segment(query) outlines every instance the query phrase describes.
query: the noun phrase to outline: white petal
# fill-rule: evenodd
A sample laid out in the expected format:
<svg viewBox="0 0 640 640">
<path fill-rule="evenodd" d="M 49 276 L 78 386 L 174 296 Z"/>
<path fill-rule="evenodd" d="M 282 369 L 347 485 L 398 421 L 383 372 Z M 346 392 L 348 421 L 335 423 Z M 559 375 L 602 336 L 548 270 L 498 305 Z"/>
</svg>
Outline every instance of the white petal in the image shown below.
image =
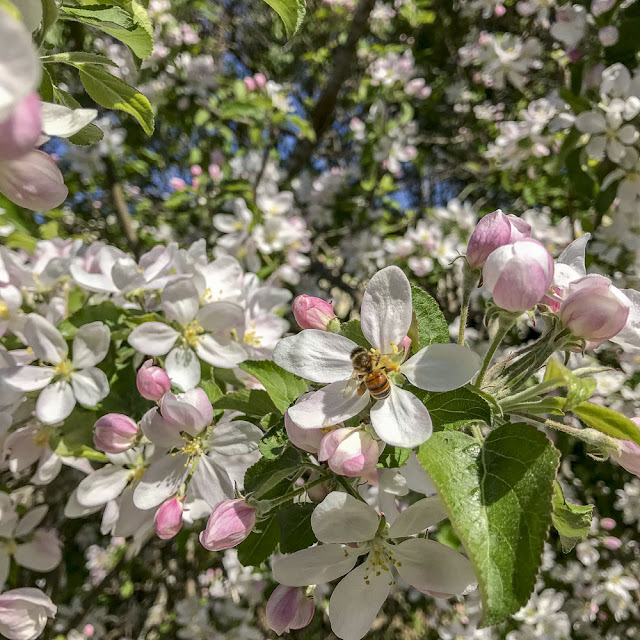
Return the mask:
<svg viewBox="0 0 640 640">
<path fill-rule="evenodd" d="M 32 32 L 36 31 L 40 25 L 43 15 L 43 10 L 41 0 L 16 0 L 12 3 L 17 6 L 21 14 L 22 19 L 26 27 Z"/>
<path fill-rule="evenodd" d="M 371 407 L 371 419 L 372 425 L 378 436 L 385 442 L 394 446 L 408 447 L 412 448 L 426 441 L 432 433 L 432 423 L 428 411 L 419 399 L 409 392 L 391 384 L 391 395 L 384 400 L 378 401 Z"/>
<path fill-rule="evenodd" d="M 67 138 L 75 134 L 96 118 L 98 114 L 95 109 L 87 109 L 83 108 L 73 109 L 67 107 L 63 105 L 42 102 L 41 106 L 42 128 L 43 133 L 49 136 L 54 136 Z"/>
<path fill-rule="evenodd" d="M 194 436 L 200 433 L 203 429 L 211 424 L 213 417 L 213 409 L 210 402 L 203 389 L 197 388 L 177 396 L 169 392 L 164 394 L 161 400 L 160 409 L 163 418 L 173 426 L 176 431 L 185 431 Z"/>
<path fill-rule="evenodd" d="M 165 369 L 172 383 L 183 391 L 187 391 L 194 388 L 200 382 L 201 376 L 201 368 L 199 360 L 195 353 L 189 348 L 179 346 L 170 351 L 165 361 Z"/>
<path fill-rule="evenodd" d="M 45 388 L 39 395 L 36 405 L 36 415 L 39 420 L 46 424 L 54 424 L 62 421 L 70 415 L 74 408 L 76 403 L 76 399 L 70 384 L 63 380 L 59 380 Z"/>
<path fill-rule="evenodd" d="M 157 407 L 154 407 L 145 413 L 140 422 L 140 427 L 145 436 L 155 444 L 164 447 L 168 449 L 182 446 L 183 442 L 179 426 L 175 424 L 170 423 L 163 419 Z"/>
<path fill-rule="evenodd" d="M 109 349 L 110 343 L 110 330 L 104 323 L 97 321 L 81 326 L 73 340 L 72 361 L 75 369 L 82 369 L 95 366 L 105 358 Z"/>
<path fill-rule="evenodd" d="M 75 490 L 70 496 L 65 506 L 64 513 L 65 518 L 73 519 L 87 516 L 96 512 L 103 508 L 103 503 L 92 507 L 86 507 L 80 504 L 77 499 L 77 493 Z"/>
<path fill-rule="evenodd" d="M 122 494 L 118 501 L 118 516 L 110 532 L 114 536 L 130 537 L 143 530 L 148 526 L 149 522 L 153 523 L 153 516 L 155 515 L 153 510 L 141 510 L 136 507 L 133 501 L 134 490 L 130 485 Z"/>
<path fill-rule="evenodd" d="M 61 546 L 56 534 L 52 532 L 41 530 L 37 530 L 30 541 L 19 545 L 14 556 L 15 561 L 21 566 L 39 572 L 48 572 L 54 569 L 60 562 L 62 558 Z"/>
<path fill-rule="evenodd" d="M 234 487 L 225 469 L 218 463 L 207 456 L 201 456 L 196 469 L 192 478 L 189 488 L 194 491 L 197 496 L 205 500 L 210 507 L 214 507 L 223 500 L 233 498 L 234 496 Z"/>
<path fill-rule="evenodd" d="M 372 507 L 348 494 L 341 492 L 333 491 L 315 508 L 311 517 L 311 526 L 318 540 L 327 543 L 340 543 L 363 542 L 372 540 L 375 536 L 380 520 L 379 516 Z"/>
<path fill-rule="evenodd" d="M 401 370 L 411 383 L 420 388 L 431 391 L 448 391 L 459 388 L 469 382 L 480 370 L 482 362 L 478 354 L 466 347 L 454 344 L 432 344 L 422 349 L 403 364 Z"/>
<path fill-rule="evenodd" d="M 279 559 L 274 562 L 272 569 L 274 578 L 277 582 L 290 586 L 304 586 L 314 584 L 322 584 L 333 580 L 345 574 L 351 570 L 357 561 L 358 554 L 349 552 L 346 546 L 335 544 L 328 544 L 305 549 Z"/>
<path fill-rule="evenodd" d="M 302 401 L 289 408 L 289 416 L 299 427 L 312 429 L 332 426 L 358 414 L 366 407 L 369 401 L 369 393 L 359 396 L 356 391 L 352 391 L 345 396 L 345 388 L 348 381 L 344 380 L 339 382 L 335 382 L 311 394 Z"/>
<path fill-rule="evenodd" d="M 461 554 L 447 546 L 431 540 L 412 538 L 393 548 L 397 562 L 396 567 L 398 572 L 405 581 L 421 591 L 430 591 L 445 594 L 461 594 L 477 583 L 470 561 Z"/>
<path fill-rule="evenodd" d="M 2 369 L 2 381 L 7 383 L 7 385 L 13 389 L 25 392 L 38 390 L 43 388 L 50 383 L 55 374 L 53 367 L 39 366 L 24 366 L 22 367 L 9 367 Z"/>
<path fill-rule="evenodd" d="M 395 266 L 390 266 L 376 273 L 371 279 L 365 291 L 361 308 L 361 323 L 363 334 L 373 347 L 387 354 L 391 351 L 391 343 L 398 344 L 406 336 L 411 324 L 412 314 L 412 300 L 410 284 L 407 278 L 400 268 Z"/>
<path fill-rule="evenodd" d="M 243 455 L 254 451 L 258 448 L 258 444 L 263 434 L 261 429 L 250 423 L 245 421 L 232 421 L 227 423 L 222 422 L 214 427 L 209 442 L 212 449 L 217 455 L 234 456 Z"/>
<path fill-rule="evenodd" d="M 76 491 L 76 498 L 79 505 L 83 507 L 93 507 L 103 505 L 119 496 L 127 485 L 131 474 L 129 470 L 121 467 L 108 464 L 87 476 L 79 484 Z"/>
<path fill-rule="evenodd" d="M 334 590 L 330 600 L 329 609 L 329 615 L 333 633 L 343 640 L 359 640 L 367 634 L 376 618 L 389 593 L 392 578 L 389 571 L 381 571 L 379 576 L 370 566 L 370 562 L 366 561 L 343 578 Z"/>
<path fill-rule="evenodd" d="M 232 368 L 247 359 L 247 353 L 243 345 L 230 338 L 223 340 L 218 340 L 209 334 L 204 334 L 198 338 L 198 343 L 196 349 L 197 355 L 206 362 L 215 366 L 223 368 Z"/>
<path fill-rule="evenodd" d="M 174 495 L 177 491 L 189 472 L 189 467 L 184 465 L 188 460 L 186 456 L 180 454 L 173 456 L 169 454 L 152 463 L 146 471 L 134 491 L 134 504 L 140 509 L 150 509 L 158 506 L 168 498 Z"/>
<path fill-rule="evenodd" d="M 412 504 L 403 511 L 402 511 L 389 530 L 389 537 L 396 538 L 408 536 L 420 533 L 429 527 L 448 517 L 447 513 L 443 505 L 438 496 L 432 496 L 418 501 Z"/>
<path fill-rule="evenodd" d="M 604 116 L 600 113 L 595 111 L 585 111 L 578 115 L 575 120 L 575 125 L 578 130 L 582 132 L 591 134 L 602 133 L 606 131 L 607 127 Z"/>
<path fill-rule="evenodd" d="M 9 573 L 11 563 L 11 559 L 4 549 L 3 547 L 0 551 L 0 590 L 3 590 Z"/>
<path fill-rule="evenodd" d="M 33 531 L 42 521 L 46 515 L 48 509 L 48 505 L 39 505 L 28 511 L 20 520 L 15 530 L 14 537 L 24 537 Z"/>
<path fill-rule="evenodd" d="M 607 138 L 601 135 L 597 135 L 592 137 L 588 142 L 585 147 L 585 149 L 590 158 L 598 159 L 599 160 L 603 158 L 607 144 Z"/>
<path fill-rule="evenodd" d="M 45 318 L 37 314 L 29 314 L 24 327 L 24 335 L 28 345 L 33 351 L 38 359 L 53 364 L 57 364 L 66 358 L 68 354 L 68 348 L 64 339 L 58 330 Z"/>
<path fill-rule="evenodd" d="M 585 233 L 575 240 L 565 248 L 559 256 L 556 262 L 564 264 L 572 268 L 576 273 L 574 279 L 586 275 L 585 256 L 586 246 L 591 237 L 591 233 Z"/>
<path fill-rule="evenodd" d="M 350 354 L 357 345 L 352 341 L 344 337 L 329 332 L 311 329 L 306 329 L 295 335 L 280 340 L 274 349 L 273 358 L 274 362 L 288 371 L 314 382 L 325 383 L 335 382 L 349 378 L 353 372 Z"/>
<path fill-rule="evenodd" d="M 189 280 L 181 279 L 173 282 L 167 285 L 162 293 L 162 308 L 168 317 L 184 326 L 188 325 L 195 317 L 199 307 L 199 296 L 194 284 Z"/>
<path fill-rule="evenodd" d="M 168 353 L 178 337 L 179 333 L 164 323 L 156 322 L 145 322 L 132 331 L 127 340 L 132 347 L 144 354 L 156 356 Z"/>
<path fill-rule="evenodd" d="M 108 395 L 109 391 L 108 379 L 105 373 L 101 370 L 95 367 L 88 368 L 71 374 L 71 382 L 76 400 L 83 405 L 94 406 Z"/>
<path fill-rule="evenodd" d="M 412 452 L 406 464 L 399 469 L 400 474 L 405 478 L 408 488 L 419 493 L 426 495 L 436 493 L 436 489 L 428 475 L 418 460 L 415 452 Z"/>
<path fill-rule="evenodd" d="M 0 491 L 0 537 L 5 538 L 9 538 L 13 537 L 13 534 L 18 521 L 18 516 L 11 500 L 8 494 Z"/>
<path fill-rule="evenodd" d="M 37 467 L 36 473 L 32 476 L 31 481 L 34 485 L 44 486 L 52 482 L 60 472 L 63 463 L 61 457 L 47 448 L 41 457 Z M 91 472 L 92 469 L 88 460 L 78 459 L 69 457 L 65 460 L 69 466 L 73 466 L 72 462 L 77 460 L 79 463 L 89 470 L 84 472 Z"/>
<path fill-rule="evenodd" d="M 218 336 L 222 339 L 228 339 L 231 334 L 231 330 L 236 329 L 240 334 L 243 330 L 245 322 L 245 314 L 244 310 L 240 305 L 226 301 L 218 301 L 207 304 L 198 312 L 197 319 L 200 324 L 207 332 Z"/>
</svg>

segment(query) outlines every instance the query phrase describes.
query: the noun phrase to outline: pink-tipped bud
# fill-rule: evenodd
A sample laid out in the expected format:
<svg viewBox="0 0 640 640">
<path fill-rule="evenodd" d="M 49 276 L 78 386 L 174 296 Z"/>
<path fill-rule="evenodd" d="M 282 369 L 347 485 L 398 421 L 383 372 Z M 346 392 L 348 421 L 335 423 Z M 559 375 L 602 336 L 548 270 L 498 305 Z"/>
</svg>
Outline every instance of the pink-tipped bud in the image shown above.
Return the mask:
<svg viewBox="0 0 640 640">
<path fill-rule="evenodd" d="M 267 84 L 267 80 L 263 73 L 256 73 L 253 77 L 256 86 L 259 90 L 263 89 L 266 85 Z"/>
<path fill-rule="evenodd" d="M 616 522 L 614 519 L 610 518 L 602 518 L 600 521 L 600 525 L 603 530 L 609 531 L 613 530 L 616 526 Z"/>
<path fill-rule="evenodd" d="M 31 93 L 20 102 L 13 110 L 8 118 L 0 123 L 0 161 L 14 160 L 34 149 L 42 131 L 40 96 L 36 93 Z"/>
<path fill-rule="evenodd" d="M 325 436 L 325 432 L 321 429 L 315 429 L 304 428 L 300 426 L 291 419 L 287 410 L 284 416 L 284 424 L 288 437 L 293 444 L 300 449 L 314 454 L 318 452 L 318 449 L 322 440 Z"/>
<path fill-rule="evenodd" d="M 469 240 L 467 251 L 467 261 L 472 269 L 482 267 L 490 254 L 499 247 L 530 237 L 531 228 L 529 224 L 513 215 L 506 215 L 499 209 L 482 218 L 478 223 Z"/>
<path fill-rule="evenodd" d="M 168 374 L 160 367 L 153 365 L 153 361 L 149 358 L 137 372 L 136 381 L 137 388 L 140 394 L 146 399 L 154 401 L 161 399 L 164 394 L 170 390 L 171 383 Z"/>
<path fill-rule="evenodd" d="M 85 637 L 90 638 L 95 634 L 95 629 L 93 625 L 89 623 L 88 623 L 86 624 L 85 624 L 82 630 L 83 635 L 85 635 Z"/>
<path fill-rule="evenodd" d="M 279 636 L 293 629 L 300 629 L 306 627 L 312 620 L 315 608 L 313 599 L 304 595 L 303 590 L 299 587 L 291 587 L 279 584 L 268 599 L 266 609 L 267 625 Z"/>
<path fill-rule="evenodd" d="M 121 453 L 131 448 L 135 443 L 139 434 L 138 426 L 132 419 L 127 416 L 122 414 L 111 413 L 103 416 L 97 420 L 94 426 L 93 440 L 97 448 L 107 453 Z"/>
<path fill-rule="evenodd" d="M 492 293 L 495 304 L 499 307 L 508 311 L 521 313 L 531 309 L 543 299 L 553 281 L 554 269 L 554 261 L 547 249 L 538 241 L 529 238 L 499 247 L 490 254 L 483 267 L 484 286 Z"/>
<path fill-rule="evenodd" d="M 195 164 L 190 167 L 190 172 L 193 177 L 196 177 L 201 175 L 203 171 L 201 166 L 196 164 Z"/>
<path fill-rule="evenodd" d="M 325 301 L 319 298 L 304 294 L 296 297 L 293 302 L 292 309 L 295 318 L 299 326 L 303 329 L 312 329 L 327 330 L 327 325 L 332 319 L 336 317 L 331 303 Z"/>
<path fill-rule="evenodd" d="M 171 188 L 175 191 L 181 191 L 185 189 L 187 185 L 183 178 L 177 177 L 171 177 L 169 180 L 169 184 Z"/>
<path fill-rule="evenodd" d="M 627 471 L 639 477 L 640 477 L 640 446 L 632 441 L 624 440 L 619 442 L 621 448 L 619 453 L 615 452 L 611 452 L 611 457 Z M 632 421 L 640 428 L 640 418 L 632 418 Z M 600 525 L 605 528 L 603 519 Z"/>
<path fill-rule="evenodd" d="M 256 83 L 253 77 L 248 76 L 242 79 L 245 87 L 247 91 L 251 92 L 256 90 Z"/>
<path fill-rule="evenodd" d="M 499 4 L 495 6 L 494 10 L 494 14 L 496 17 L 500 17 L 504 16 L 506 12 L 506 8 L 501 4 Z"/>
<path fill-rule="evenodd" d="M 256 510 L 250 506 L 242 499 L 229 499 L 221 502 L 214 508 L 208 520 L 205 530 L 201 532 L 199 539 L 203 547 L 211 551 L 218 551 L 231 548 L 243 541 L 251 533 L 256 521 Z"/>
<path fill-rule="evenodd" d="M 363 430 L 356 427 L 343 427 L 330 432 L 323 438 L 318 451 L 318 460 L 327 462 L 331 470 L 340 475 L 351 477 L 369 476 L 375 469 L 380 453 L 379 443 Z"/>
<path fill-rule="evenodd" d="M 397 345 L 400 351 L 404 349 L 404 356 L 403 360 L 407 359 L 409 355 L 412 342 L 411 338 L 409 336 L 405 336 Z"/>
<path fill-rule="evenodd" d="M 154 518 L 154 522 L 157 536 L 162 539 L 170 539 L 176 536 L 182 527 L 183 517 L 183 502 L 179 498 L 175 497 L 165 501 L 156 512 Z"/>
<path fill-rule="evenodd" d="M 619 549 L 622 545 L 622 541 L 618 538 L 614 536 L 608 536 L 603 539 L 603 544 L 608 550 L 613 551 Z"/>
<path fill-rule="evenodd" d="M 222 170 L 218 164 L 213 163 L 209 165 L 208 170 L 210 177 L 213 181 L 217 181 L 221 179 L 223 175 Z"/>
<path fill-rule="evenodd" d="M 563 324 L 571 330 L 573 334 L 586 340 L 588 348 L 595 348 L 607 340 L 617 335 L 626 325 L 631 305 L 630 301 L 622 292 L 612 285 L 608 278 L 598 275 L 588 275 L 569 284 L 567 296 L 560 306 L 559 316 Z"/>
</svg>

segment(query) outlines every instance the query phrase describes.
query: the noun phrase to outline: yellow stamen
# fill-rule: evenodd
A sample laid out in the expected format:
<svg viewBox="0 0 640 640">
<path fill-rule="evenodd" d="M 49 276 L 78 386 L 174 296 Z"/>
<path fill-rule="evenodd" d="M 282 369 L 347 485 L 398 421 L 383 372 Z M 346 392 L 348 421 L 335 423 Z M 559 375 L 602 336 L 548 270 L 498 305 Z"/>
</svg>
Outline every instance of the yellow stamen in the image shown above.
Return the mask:
<svg viewBox="0 0 640 640">
<path fill-rule="evenodd" d="M 196 348 L 200 342 L 201 336 L 205 331 L 196 319 L 189 324 L 183 327 L 183 335 L 182 339 L 185 344 L 191 347 Z"/>
<path fill-rule="evenodd" d="M 1 301 L 0 302 L 0 320 L 8 320 L 10 316 L 9 310 L 8 307 L 5 302 Z"/>
<path fill-rule="evenodd" d="M 73 371 L 73 365 L 69 359 L 65 359 L 56 365 L 55 370 L 54 368 L 55 374 L 67 379 Z"/>
<path fill-rule="evenodd" d="M 32 440 L 35 445 L 39 447 L 43 448 L 48 445 L 49 441 L 50 434 L 50 430 L 46 427 L 44 427 L 36 432 L 33 436 Z"/>
</svg>

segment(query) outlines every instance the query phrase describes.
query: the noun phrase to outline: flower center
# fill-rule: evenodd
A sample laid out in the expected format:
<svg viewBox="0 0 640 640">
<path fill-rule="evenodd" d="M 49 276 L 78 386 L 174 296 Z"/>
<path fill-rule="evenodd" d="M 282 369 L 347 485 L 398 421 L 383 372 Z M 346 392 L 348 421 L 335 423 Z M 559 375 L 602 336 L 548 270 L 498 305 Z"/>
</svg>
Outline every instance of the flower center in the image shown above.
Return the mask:
<svg viewBox="0 0 640 640">
<path fill-rule="evenodd" d="M 15 554 L 18 548 L 18 545 L 14 539 L 8 539 L 3 542 L 2 546 L 5 548 L 6 554 L 11 556 Z"/>
<path fill-rule="evenodd" d="M 69 359 L 65 359 L 56 365 L 54 370 L 56 375 L 58 375 L 62 378 L 66 379 L 70 376 L 73 371 L 73 365 Z"/>
<path fill-rule="evenodd" d="M 42 448 L 46 447 L 48 445 L 50 436 L 50 429 L 44 427 L 36 432 L 33 436 L 32 440 L 35 445 Z"/>
<path fill-rule="evenodd" d="M 395 584 L 391 570 L 391 566 L 401 566 L 401 563 L 397 562 L 394 556 L 393 550 L 380 539 L 375 539 L 372 544 L 372 548 L 366 560 L 367 567 L 367 571 L 364 576 L 365 585 L 371 585 L 371 576 L 381 576 L 385 571 L 388 575 L 389 581 L 389 585 Z"/>
<path fill-rule="evenodd" d="M 244 342 L 253 346 L 257 346 L 261 344 L 262 338 L 256 335 L 255 324 L 253 324 L 254 330 L 244 334 L 243 342 Z"/>
<path fill-rule="evenodd" d="M 8 320 L 10 316 L 10 313 L 8 307 L 5 302 L 1 301 L 0 302 L 0 320 Z"/>
<path fill-rule="evenodd" d="M 204 332 L 204 330 L 198 321 L 195 320 L 183 327 L 183 337 L 182 339 L 185 344 L 191 347 L 196 348 L 200 342 L 201 336 Z"/>
<path fill-rule="evenodd" d="M 185 443 L 179 450 L 171 454 L 173 456 L 180 454 L 180 455 L 187 456 L 188 460 L 184 464 L 185 468 L 193 458 L 198 458 L 207 453 L 208 449 L 206 442 L 203 440 L 202 435 L 207 432 L 207 430 L 195 437 L 192 437 L 186 434 L 182 434 L 182 438 Z"/>
</svg>

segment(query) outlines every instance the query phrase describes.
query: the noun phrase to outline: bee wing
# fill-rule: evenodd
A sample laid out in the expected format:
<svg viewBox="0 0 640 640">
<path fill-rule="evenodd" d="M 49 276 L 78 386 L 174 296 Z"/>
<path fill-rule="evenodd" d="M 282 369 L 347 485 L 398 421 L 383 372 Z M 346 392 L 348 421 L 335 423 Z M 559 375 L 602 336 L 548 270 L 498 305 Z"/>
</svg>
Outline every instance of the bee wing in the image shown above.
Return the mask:
<svg viewBox="0 0 640 640">
<path fill-rule="evenodd" d="M 343 395 L 345 397 L 351 396 L 357 390 L 359 383 L 358 374 L 354 371 L 352 375 L 349 380 L 348 380 L 344 390 Z"/>
</svg>

